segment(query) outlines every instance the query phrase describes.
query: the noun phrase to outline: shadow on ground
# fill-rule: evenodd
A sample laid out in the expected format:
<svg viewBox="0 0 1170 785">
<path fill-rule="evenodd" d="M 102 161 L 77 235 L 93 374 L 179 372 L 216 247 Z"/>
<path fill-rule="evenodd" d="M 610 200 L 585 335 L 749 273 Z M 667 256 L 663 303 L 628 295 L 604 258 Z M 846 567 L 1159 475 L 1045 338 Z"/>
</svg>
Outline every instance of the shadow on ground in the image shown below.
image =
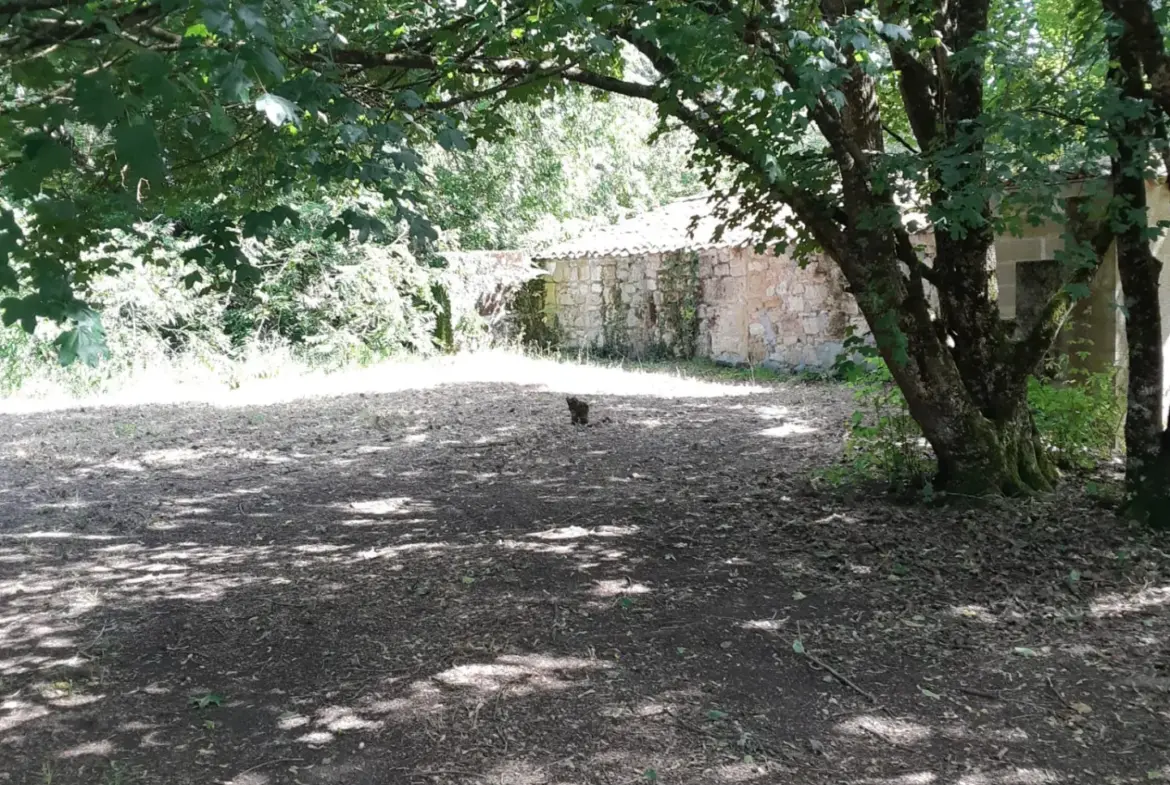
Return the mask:
<svg viewBox="0 0 1170 785">
<path fill-rule="evenodd" d="M 809 491 L 807 473 L 836 459 L 848 396 L 826 385 L 729 388 L 716 397 L 593 396 L 595 426 L 571 428 L 562 396 L 534 385 L 463 384 L 239 408 L 144 406 L 4 417 L 0 467 L 0 783 L 500 783 L 847 783 L 851 785 L 1008 785 L 1147 782 L 1167 777 L 1169 575 L 1165 543 L 1135 539 L 1076 495 L 975 511 L 894 506 L 879 498 L 845 500 Z"/>
</svg>

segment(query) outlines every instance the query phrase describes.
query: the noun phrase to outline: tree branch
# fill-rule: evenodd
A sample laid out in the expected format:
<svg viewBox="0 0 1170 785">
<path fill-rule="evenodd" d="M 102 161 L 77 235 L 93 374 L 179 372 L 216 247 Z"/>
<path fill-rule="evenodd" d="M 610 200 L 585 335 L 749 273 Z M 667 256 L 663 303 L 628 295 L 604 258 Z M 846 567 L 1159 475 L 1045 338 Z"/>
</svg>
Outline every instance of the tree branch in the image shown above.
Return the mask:
<svg viewBox="0 0 1170 785">
<path fill-rule="evenodd" d="M 1114 238 L 1113 230 L 1107 217 L 1091 219 L 1085 215 L 1077 200 L 1070 199 L 1068 209 L 1070 233 L 1078 244 L 1087 245 L 1092 251 L 1094 264 L 1079 267 L 1072 276 L 1049 300 L 1036 323 L 1027 334 L 1017 341 L 1014 348 L 1012 367 L 1025 374 L 1030 373 L 1035 369 L 1052 345 L 1075 305 L 1075 300 L 1068 290 L 1069 285 L 1089 285 L 1097 273 Z"/>
</svg>

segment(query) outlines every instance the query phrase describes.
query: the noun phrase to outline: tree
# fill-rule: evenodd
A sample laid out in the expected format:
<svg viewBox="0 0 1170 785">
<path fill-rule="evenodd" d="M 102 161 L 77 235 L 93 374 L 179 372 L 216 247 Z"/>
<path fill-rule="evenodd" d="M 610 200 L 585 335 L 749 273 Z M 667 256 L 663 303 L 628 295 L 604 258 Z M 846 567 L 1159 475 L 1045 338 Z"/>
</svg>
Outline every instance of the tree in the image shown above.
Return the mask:
<svg viewBox="0 0 1170 785">
<path fill-rule="evenodd" d="M 1114 190 L 1126 209 L 1115 225 L 1118 264 L 1125 300 L 1127 350 L 1129 363 L 1126 429 L 1126 499 L 1128 512 L 1136 518 L 1162 526 L 1170 526 L 1170 431 L 1163 420 L 1164 360 L 1159 288 L 1162 265 L 1149 246 L 1165 227 L 1150 226 L 1146 192 L 1150 157 L 1156 148 L 1167 154 L 1166 122 L 1170 114 L 1170 59 L 1165 50 L 1166 9 L 1155 11 L 1149 0 L 1103 0 L 1102 4 L 1111 21 L 1109 32 L 1111 76 L 1125 102 L 1115 114 L 1112 133 L 1117 145 L 1111 162 Z"/>
<path fill-rule="evenodd" d="M 680 197 L 692 195 L 702 188 L 695 173 L 687 168 L 691 138 L 684 128 L 666 133 L 651 144 L 647 141 L 658 125 L 653 106 L 644 101 L 578 89 L 536 103 L 508 104 L 500 110 L 509 127 L 494 141 L 479 140 L 475 150 L 465 153 L 435 149 L 424 151 L 429 187 L 425 185 L 427 214 L 444 232 L 443 240 L 465 249 L 531 248 L 567 238 L 575 228 L 594 219 L 613 221 L 633 211 L 644 211 Z"/>
<path fill-rule="evenodd" d="M 694 162 L 712 187 L 728 176 L 726 219 L 758 226 L 779 244 L 786 228 L 770 225 L 782 205 L 795 215 L 801 253 L 818 247 L 839 265 L 913 414 L 938 457 L 942 487 L 965 493 L 1014 493 L 1051 488 L 1055 476 L 1026 406 L 1026 385 L 1099 262 L 1103 207 L 1094 199 L 1072 205 L 1066 287 L 1053 295 L 1041 319 L 1020 334 L 1000 317 L 996 300 L 994 238 L 1022 222 L 1064 217 L 1064 178 L 1096 159 L 1096 135 L 1054 136 L 1070 125 L 1063 104 L 1053 117 L 1051 99 L 1021 103 L 1037 85 L 1020 65 L 1036 58 L 1037 4 L 983 0 L 826 0 L 783 5 L 773 0 L 474 0 L 459 4 L 390 0 L 325 11 L 308 4 L 100 0 L 7 0 L 0 7 L 8 26 L 0 51 L 13 76 L 2 130 L 10 164 L 2 181 L 27 212 L 23 228 L 6 212 L 0 285 L 32 283 L 36 294 L 3 303 L 6 320 L 70 316 L 78 301 L 59 284 L 82 285 L 95 262 L 80 249 L 100 246 L 102 231 L 145 214 L 176 211 L 196 197 L 215 205 L 198 257 L 233 282 L 250 274 L 235 252 L 236 238 L 294 218 L 279 202 L 282 191 L 319 182 L 356 182 L 379 188 L 404 220 L 417 225 L 415 142 L 429 140 L 459 151 L 500 132 L 502 103 L 579 85 L 651 102 L 664 123 L 684 124 L 697 138 Z M 915 247 L 902 215 L 908 206 L 924 210 L 935 232 L 933 254 Z M 355 211 L 339 218 L 338 232 L 377 233 L 379 223 Z"/>
</svg>

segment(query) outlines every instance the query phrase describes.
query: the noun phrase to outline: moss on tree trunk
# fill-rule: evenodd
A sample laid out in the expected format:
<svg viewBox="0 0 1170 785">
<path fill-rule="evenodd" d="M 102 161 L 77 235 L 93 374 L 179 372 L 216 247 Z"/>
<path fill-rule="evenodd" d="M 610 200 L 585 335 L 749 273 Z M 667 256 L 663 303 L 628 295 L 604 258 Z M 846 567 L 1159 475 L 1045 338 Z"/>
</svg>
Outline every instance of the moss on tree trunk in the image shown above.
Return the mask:
<svg viewBox="0 0 1170 785">
<path fill-rule="evenodd" d="M 1016 416 L 1005 422 L 992 421 L 972 412 L 959 427 L 951 430 L 947 437 L 936 436 L 931 441 L 939 461 L 939 488 L 952 492 L 979 496 L 988 495 L 1019 495 L 1052 491 L 1058 478 L 1057 469 L 1048 455 L 1038 431 L 1026 406 L 1021 406 Z"/>
</svg>

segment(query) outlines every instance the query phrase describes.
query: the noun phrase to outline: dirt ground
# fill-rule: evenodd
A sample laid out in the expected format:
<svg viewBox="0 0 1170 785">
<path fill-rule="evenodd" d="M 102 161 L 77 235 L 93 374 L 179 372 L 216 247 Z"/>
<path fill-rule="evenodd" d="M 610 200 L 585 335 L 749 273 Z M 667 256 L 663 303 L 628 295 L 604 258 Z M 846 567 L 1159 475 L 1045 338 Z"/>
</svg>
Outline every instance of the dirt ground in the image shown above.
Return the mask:
<svg viewBox="0 0 1170 785">
<path fill-rule="evenodd" d="M 774 783 L 805 785 L 997 785 L 1146 783 L 1170 778 L 1170 541 L 1135 537 L 1070 484 L 1058 497 L 979 509 L 901 505 L 869 495 L 844 496 L 810 489 L 808 475 L 838 458 L 849 395 L 833 385 L 702 383 L 546 363 L 510 380 L 505 371 L 428 379 L 422 365 L 326 396 L 278 381 L 272 404 L 224 395 L 222 402 L 93 407 L 0 415 L 0 783 L 473 784 Z M 595 424 L 573 428 L 564 399 L 569 391 L 589 398 Z"/>
</svg>

